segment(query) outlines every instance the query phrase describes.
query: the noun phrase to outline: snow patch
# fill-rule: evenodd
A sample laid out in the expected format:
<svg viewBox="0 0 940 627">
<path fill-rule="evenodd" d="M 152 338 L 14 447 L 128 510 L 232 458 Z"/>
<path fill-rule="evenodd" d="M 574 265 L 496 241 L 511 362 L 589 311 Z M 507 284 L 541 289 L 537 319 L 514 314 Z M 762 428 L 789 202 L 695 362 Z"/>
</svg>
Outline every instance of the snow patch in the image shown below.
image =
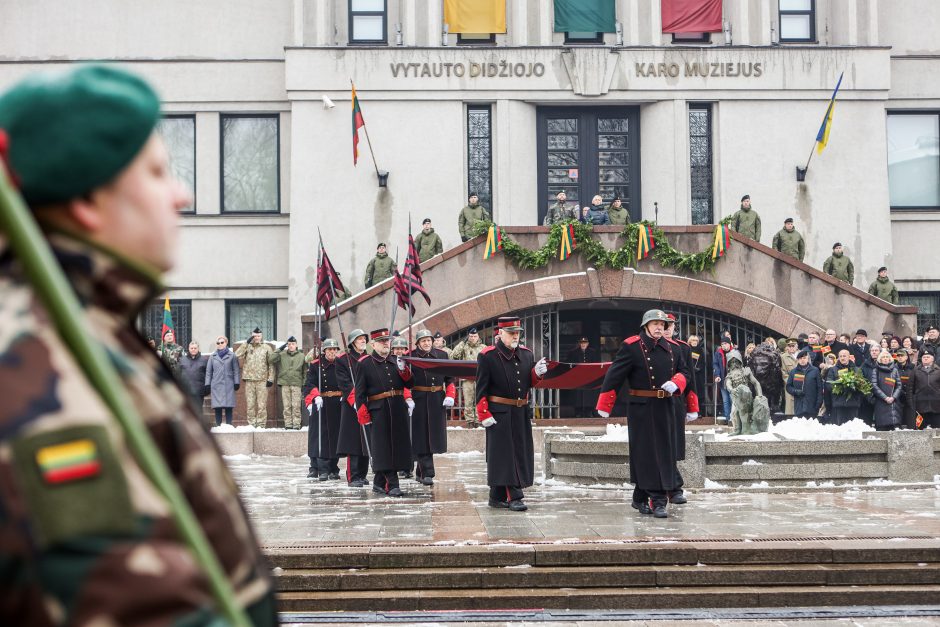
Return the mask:
<svg viewBox="0 0 940 627">
<path fill-rule="evenodd" d="M 526 569 L 531 568 L 533 567 L 529 564 L 521 564 L 517 565 L 513 565 L 504 567 L 504 568 L 509 569 Z"/>
<path fill-rule="evenodd" d="M 762 465 L 764 464 L 756 460 L 750 459 L 749 459 L 744 462 L 743 461 L 741 465 L 745 466 L 752 465 Z"/>
<path fill-rule="evenodd" d="M 606 424 L 606 431 L 605 435 L 598 437 L 596 441 L 604 441 L 625 442 L 629 441 L 628 433 L 628 429 L 626 426 L 617 424 Z"/>
<path fill-rule="evenodd" d="M 714 432 L 715 441 L 768 441 L 789 440 L 812 441 L 837 440 L 854 440 L 865 439 L 866 435 L 872 433 L 873 429 L 863 421 L 857 418 L 841 425 L 822 424 L 815 418 L 796 417 L 771 425 L 769 432 L 752 435 L 736 435 L 708 430 L 704 433 Z"/>
<path fill-rule="evenodd" d="M 830 480 L 831 481 L 819 482 L 813 481 L 809 481 L 806 483 L 806 487 L 817 487 L 824 488 L 835 487 L 835 482 Z"/>
<path fill-rule="evenodd" d="M 235 426 L 228 424 L 223 424 L 211 428 L 211 432 L 216 433 L 243 433 L 256 431 L 255 427 L 249 425 Z"/>
<path fill-rule="evenodd" d="M 889 485 L 893 485 L 896 483 L 888 479 L 882 478 L 877 478 L 867 482 L 867 485 L 879 486 L 883 485 L 885 486 Z"/>
<path fill-rule="evenodd" d="M 231 455 L 223 455 L 223 458 L 228 461 L 249 461 L 252 459 L 252 455 L 243 454 L 235 454 Z"/>
<path fill-rule="evenodd" d="M 720 489 L 727 488 L 728 486 L 712 480 L 705 478 L 704 483 L 704 488 L 715 489 Z"/>
<path fill-rule="evenodd" d="M 753 488 L 766 488 L 770 487 L 768 482 L 766 481 L 759 481 L 761 482 L 752 483 L 750 487 Z"/>
</svg>

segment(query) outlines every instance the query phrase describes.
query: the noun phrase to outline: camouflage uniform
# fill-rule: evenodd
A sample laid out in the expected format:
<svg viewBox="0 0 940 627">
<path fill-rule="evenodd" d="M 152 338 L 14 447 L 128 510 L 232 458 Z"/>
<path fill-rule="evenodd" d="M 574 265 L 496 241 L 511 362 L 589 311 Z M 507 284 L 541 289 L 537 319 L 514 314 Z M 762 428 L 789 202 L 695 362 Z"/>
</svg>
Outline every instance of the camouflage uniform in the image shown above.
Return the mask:
<svg viewBox="0 0 940 627">
<path fill-rule="evenodd" d="M 543 221 L 543 226 L 550 226 L 554 224 L 571 220 L 579 220 L 579 212 L 577 206 L 568 207 L 567 203 L 557 202 L 550 206 Z"/>
<path fill-rule="evenodd" d="M 0 421 L 0 624 L 42 627 L 54 625 L 221 624 L 207 580 L 182 543 L 166 502 L 140 468 L 118 423 L 96 393 L 53 328 L 48 315 L 0 238 Z M 157 282 L 94 246 L 61 234 L 49 238 L 87 314 L 87 323 L 116 366 L 124 386 L 166 460 L 230 580 L 239 603 L 246 608 L 254 625 L 276 625 L 273 588 L 234 482 L 209 435 L 200 424 L 184 394 L 134 327 L 135 315 L 156 295 Z"/>
<path fill-rule="evenodd" d="M 622 206 L 618 208 L 613 207 L 612 204 L 608 208 L 608 213 L 611 225 L 629 225 L 631 222 L 628 210 Z"/>
<path fill-rule="evenodd" d="M 427 233 L 423 231 L 416 236 L 415 243 L 419 253 L 419 261 L 422 263 L 443 252 L 442 240 L 432 227 Z"/>
<path fill-rule="evenodd" d="M 458 217 L 458 230 L 461 236 L 461 240 L 465 242 L 474 237 L 473 231 L 475 224 L 479 221 L 491 221 L 491 217 L 489 212 L 481 203 L 473 206 L 467 205 L 461 211 Z"/>
<path fill-rule="evenodd" d="M 475 426 L 479 424 L 476 411 L 475 398 L 476 400 L 476 385 L 474 380 L 461 380 L 462 397 L 464 406 L 463 412 L 463 416 L 470 426 Z M 473 345 L 467 340 L 459 342 L 452 352 L 451 358 L 455 360 L 466 360 L 477 361 L 478 356 L 484 347 L 482 340 Z"/>
<path fill-rule="evenodd" d="M 241 374 L 243 384 L 246 390 L 247 418 L 250 425 L 257 428 L 266 426 L 267 416 L 267 394 L 266 389 L 268 383 L 273 383 L 274 374 L 273 367 L 268 361 L 268 355 L 273 352 L 273 347 L 266 343 L 252 344 L 246 342 L 238 347 L 235 352 L 237 358 L 243 359 Z"/>
<path fill-rule="evenodd" d="M 868 293 L 895 305 L 899 304 L 899 297 L 897 289 L 891 280 L 886 277 L 877 277 L 875 281 L 869 286 Z"/>
<path fill-rule="evenodd" d="M 801 234 L 795 230 L 789 231 L 783 227 L 774 237 L 772 241 L 772 247 L 779 252 L 799 260 L 803 262 L 805 255 L 805 242 Z"/>
<path fill-rule="evenodd" d="M 833 254 L 823 263 L 823 271 L 828 274 L 851 285 L 854 281 L 854 265 L 850 259 L 843 253 Z"/>
<path fill-rule="evenodd" d="M 159 354 L 163 362 L 170 370 L 178 380 L 181 374 L 181 363 L 184 353 L 183 348 L 179 345 L 175 343 L 165 343 Z"/>
<path fill-rule="evenodd" d="M 745 208 L 742 206 L 732 217 L 730 225 L 733 230 L 748 238 L 759 242 L 761 237 L 761 218 L 753 208 Z"/>
<path fill-rule="evenodd" d="M 307 367 L 305 355 L 299 350 L 292 352 L 286 350 L 273 351 L 268 354 L 268 363 L 278 366 L 277 383 L 281 389 L 282 408 L 284 425 L 286 429 L 301 429 L 302 421 L 300 410 L 302 398 L 301 390 L 306 374 Z"/>
<path fill-rule="evenodd" d="M 377 253 L 375 257 L 367 264 L 364 280 L 364 284 L 367 289 L 393 276 L 393 272 L 395 268 L 395 261 L 390 258 L 387 253 Z"/>
</svg>

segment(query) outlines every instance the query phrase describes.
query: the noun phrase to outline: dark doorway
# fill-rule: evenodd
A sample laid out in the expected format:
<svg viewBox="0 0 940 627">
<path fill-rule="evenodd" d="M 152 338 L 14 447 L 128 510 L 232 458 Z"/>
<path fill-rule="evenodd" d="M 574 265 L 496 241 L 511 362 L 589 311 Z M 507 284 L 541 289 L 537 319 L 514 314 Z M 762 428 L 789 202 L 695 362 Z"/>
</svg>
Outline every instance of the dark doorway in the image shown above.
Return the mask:
<svg viewBox="0 0 940 627">
<path fill-rule="evenodd" d="M 538 109 L 537 126 L 539 181 L 539 201 L 538 214 L 540 224 L 559 191 L 565 190 L 569 203 L 587 207 L 595 194 L 601 194 L 606 205 L 618 195 L 634 222 L 640 219 L 639 109 L 634 107 L 542 107 Z"/>
</svg>

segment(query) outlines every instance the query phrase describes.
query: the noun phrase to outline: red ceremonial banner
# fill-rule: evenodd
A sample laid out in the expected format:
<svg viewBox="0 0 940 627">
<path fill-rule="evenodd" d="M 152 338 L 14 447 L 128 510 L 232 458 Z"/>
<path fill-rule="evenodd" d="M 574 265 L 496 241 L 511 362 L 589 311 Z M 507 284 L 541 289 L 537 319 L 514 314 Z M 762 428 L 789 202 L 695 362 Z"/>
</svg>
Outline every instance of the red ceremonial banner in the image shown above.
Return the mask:
<svg viewBox="0 0 940 627">
<path fill-rule="evenodd" d="M 662 33 L 695 33 L 722 32 L 722 0 L 661 0 Z"/>
</svg>

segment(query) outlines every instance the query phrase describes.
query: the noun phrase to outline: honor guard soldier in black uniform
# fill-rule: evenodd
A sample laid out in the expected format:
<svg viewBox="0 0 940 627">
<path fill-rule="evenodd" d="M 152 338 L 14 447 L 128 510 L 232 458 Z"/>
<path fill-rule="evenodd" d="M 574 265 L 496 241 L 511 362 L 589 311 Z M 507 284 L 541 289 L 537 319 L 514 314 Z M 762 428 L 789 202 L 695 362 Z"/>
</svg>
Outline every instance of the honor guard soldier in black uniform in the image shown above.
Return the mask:
<svg viewBox="0 0 940 627">
<path fill-rule="evenodd" d="M 365 350 L 367 339 L 366 333 L 360 329 L 354 329 L 348 337 L 348 351 L 337 356 L 336 363 L 336 372 L 337 382 L 342 393 L 341 402 L 342 406 L 337 447 L 337 455 L 347 455 L 346 480 L 351 487 L 364 487 L 369 469 L 368 449 L 363 431 L 357 419 L 354 388 L 359 368 L 359 360 L 366 354 Z"/>
<path fill-rule="evenodd" d="M 412 374 L 402 358 L 390 356 L 389 331 L 385 328 L 370 332 L 373 354 L 364 356 L 360 359 L 355 388 L 357 411 L 359 423 L 366 426 L 369 433 L 374 478 L 373 491 L 396 497 L 403 496 L 399 483 L 398 471 L 410 469 L 412 462 L 412 453 L 408 423 L 408 409 L 404 399 L 404 387 L 412 388 Z"/>
<path fill-rule="evenodd" d="M 632 506 L 644 514 L 652 513 L 658 518 L 665 518 L 668 493 L 675 490 L 678 484 L 676 473 L 676 431 L 674 394 L 681 394 L 685 391 L 690 374 L 678 344 L 663 337 L 663 330 L 670 320 L 662 310 L 650 310 L 645 313 L 641 322 L 642 330 L 624 341 L 603 382 L 597 405 L 598 415 L 607 418 L 616 401 L 617 392 L 625 381 L 629 388 L 629 402 L 628 419 L 630 480 L 635 485 Z"/>
<path fill-rule="evenodd" d="M 336 358 L 340 351 L 339 343 L 334 339 L 325 339 L 321 346 L 321 357 L 313 361 L 308 369 L 303 390 L 310 421 L 308 428 L 308 455 L 311 461 L 310 474 L 318 475 L 320 481 L 339 480 L 339 473 L 337 447 L 342 408 L 342 393 L 337 378 L 337 365 Z"/>
<path fill-rule="evenodd" d="M 476 376 L 476 396 L 478 417 L 486 430 L 487 482 L 490 488 L 489 506 L 496 508 L 507 508 L 514 511 L 524 511 L 528 508 L 523 499 L 523 488 L 533 485 L 534 474 L 534 458 L 529 390 L 548 370 L 544 357 L 536 364 L 532 352 L 518 343 L 522 328 L 519 317 L 500 317 L 498 321 L 498 336 L 494 346 L 485 347 L 479 355 Z"/>
<path fill-rule="evenodd" d="M 411 395 L 414 405 L 411 416 L 412 438 L 412 449 L 416 463 L 415 478 L 424 485 L 433 485 L 434 469 L 433 454 L 447 452 L 446 410 L 453 406 L 456 392 L 451 378 L 422 369 L 416 369 L 413 373 L 414 378 Z M 432 348 L 433 334 L 427 330 L 421 330 L 416 333 L 416 347 L 412 354 L 417 357 L 427 359 L 449 359 L 444 350 Z"/>
</svg>

